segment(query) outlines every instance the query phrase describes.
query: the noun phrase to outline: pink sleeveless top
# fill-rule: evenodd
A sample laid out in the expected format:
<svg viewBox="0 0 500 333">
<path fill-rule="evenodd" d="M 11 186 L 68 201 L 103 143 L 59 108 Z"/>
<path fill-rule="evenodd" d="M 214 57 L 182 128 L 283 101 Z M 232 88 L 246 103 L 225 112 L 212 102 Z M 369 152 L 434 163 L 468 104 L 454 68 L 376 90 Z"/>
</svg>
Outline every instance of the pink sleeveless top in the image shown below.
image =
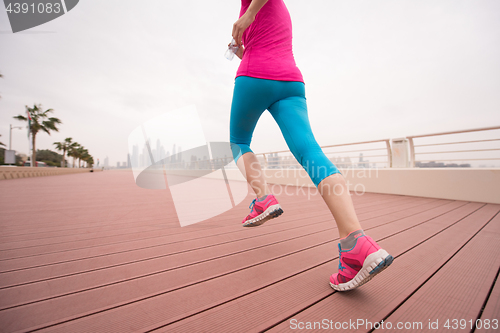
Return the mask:
<svg viewBox="0 0 500 333">
<path fill-rule="evenodd" d="M 260 10 L 257 14 L 255 20 L 245 31 L 242 38 L 245 51 L 239 67 L 236 76 L 248 76 L 258 78 L 285 81 L 297 81 L 304 82 L 302 75 L 295 62 L 292 50 L 292 25 L 290 16 L 283 0 L 269 0 Z M 240 13 L 240 17 L 245 13 L 252 0 L 242 0 L 242 4 Z"/>
</svg>

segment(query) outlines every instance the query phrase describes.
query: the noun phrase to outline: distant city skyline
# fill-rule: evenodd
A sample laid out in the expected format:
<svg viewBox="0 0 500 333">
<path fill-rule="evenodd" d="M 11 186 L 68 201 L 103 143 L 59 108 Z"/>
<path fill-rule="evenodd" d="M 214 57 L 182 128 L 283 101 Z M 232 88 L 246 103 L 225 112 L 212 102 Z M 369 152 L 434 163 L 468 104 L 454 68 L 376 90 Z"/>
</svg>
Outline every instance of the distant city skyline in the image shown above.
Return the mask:
<svg viewBox="0 0 500 333">
<path fill-rule="evenodd" d="M 166 150 L 158 138 L 156 141 L 156 146 L 153 148 L 150 144 L 149 140 L 142 148 L 141 153 L 139 153 L 139 145 L 133 145 L 132 151 L 132 155 L 128 154 L 127 160 L 130 160 L 131 167 L 146 167 L 152 164 L 178 154 L 182 154 L 182 148 L 180 145 L 177 149 L 177 145 L 174 143 L 172 147 L 172 153 L 168 150 Z M 149 152 L 148 145 L 150 146 L 151 152 Z M 152 156 L 153 162 L 151 159 Z"/>
</svg>

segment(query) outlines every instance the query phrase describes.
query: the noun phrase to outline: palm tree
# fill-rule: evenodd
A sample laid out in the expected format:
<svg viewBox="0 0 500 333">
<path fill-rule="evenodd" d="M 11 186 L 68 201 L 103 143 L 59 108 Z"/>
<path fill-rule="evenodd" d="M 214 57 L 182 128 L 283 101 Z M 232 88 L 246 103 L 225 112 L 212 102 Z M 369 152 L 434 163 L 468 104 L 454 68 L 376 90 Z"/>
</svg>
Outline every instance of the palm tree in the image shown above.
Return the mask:
<svg viewBox="0 0 500 333">
<path fill-rule="evenodd" d="M 84 167 L 92 167 L 93 163 L 93 159 L 91 155 L 86 150 L 81 159 L 86 163 L 86 166 Z"/>
<path fill-rule="evenodd" d="M 76 149 L 76 153 L 78 161 L 78 167 L 81 168 L 81 163 L 82 159 L 85 155 L 87 153 L 88 155 L 88 151 L 82 146 L 81 146 Z"/>
<path fill-rule="evenodd" d="M 49 117 L 49 113 L 53 112 L 53 109 L 49 109 L 42 111 L 41 103 L 38 105 L 34 104 L 33 108 L 26 106 L 26 110 L 29 116 L 29 118 L 22 115 L 14 116 L 13 118 L 23 121 L 27 121 L 30 125 L 30 131 L 32 135 L 32 158 L 31 156 L 32 165 L 35 166 L 36 156 L 36 137 L 37 133 L 41 130 L 45 132 L 50 135 L 51 130 L 58 132 L 57 124 L 63 123 L 57 118 L 53 117 Z"/>
<path fill-rule="evenodd" d="M 54 145 L 56 145 L 56 150 L 62 151 L 63 153 L 63 155 L 61 163 L 61 167 L 65 167 L 65 159 L 66 151 L 69 151 L 73 144 L 75 144 L 76 143 L 72 142 L 72 138 L 67 138 L 62 142 L 54 142 Z"/>
<path fill-rule="evenodd" d="M 6 145 L 1 142 L 0 143 L 0 146 L 4 146 Z M 0 75 L 1 77 L 1 73 Z M 0 136 L 1 136 L 1 135 L 0 134 Z"/>
<path fill-rule="evenodd" d="M 78 168 L 82 167 L 81 166 L 81 159 L 84 154 L 86 150 L 84 147 L 79 144 L 75 145 L 71 150 L 71 155 L 73 158 L 73 166 L 74 168 L 75 160 L 77 161 Z"/>
<path fill-rule="evenodd" d="M 85 168 L 85 162 L 82 167 L 82 160 L 84 162 L 87 154 L 88 154 L 88 151 L 86 149 L 82 149 L 79 153 L 79 165 L 80 169 L 81 167 Z"/>
<path fill-rule="evenodd" d="M 68 156 L 69 156 L 73 157 L 72 168 L 75 168 L 75 161 L 77 157 L 78 153 L 77 154 L 77 149 L 81 146 L 79 143 L 75 142 L 73 142 L 69 148 L 68 151 Z"/>
</svg>

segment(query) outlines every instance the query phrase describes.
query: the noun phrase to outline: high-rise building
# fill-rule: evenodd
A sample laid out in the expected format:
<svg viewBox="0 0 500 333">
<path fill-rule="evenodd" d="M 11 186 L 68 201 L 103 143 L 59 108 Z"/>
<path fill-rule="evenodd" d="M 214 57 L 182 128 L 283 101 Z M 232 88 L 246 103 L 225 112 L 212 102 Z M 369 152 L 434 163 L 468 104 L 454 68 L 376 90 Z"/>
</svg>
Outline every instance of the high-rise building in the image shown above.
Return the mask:
<svg viewBox="0 0 500 333">
<path fill-rule="evenodd" d="M 140 163 L 141 167 L 147 167 L 151 165 L 151 161 L 148 150 L 146 146 L 147 145 L 145 145 L 142 150 L 141 158 L 141 162 Z"/>
<path fill-rule="evenodd" d="M 139 148 L 136 144 L 135 146 L 134 144 L 133 149 L 131 160 L 132 167 L 139 167 L 139 160 L 140 162 L 139 155 Z"/>
</svg>

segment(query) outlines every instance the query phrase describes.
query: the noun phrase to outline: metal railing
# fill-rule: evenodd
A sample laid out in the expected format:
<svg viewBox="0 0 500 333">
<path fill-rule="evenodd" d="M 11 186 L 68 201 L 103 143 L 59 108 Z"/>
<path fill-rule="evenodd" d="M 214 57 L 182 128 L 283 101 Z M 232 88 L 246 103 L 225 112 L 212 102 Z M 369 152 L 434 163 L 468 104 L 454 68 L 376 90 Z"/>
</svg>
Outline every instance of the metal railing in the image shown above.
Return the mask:
<svg viewBox="0 0 500 333">
<path fill-rule="evenodd" d="M 500 155 L 485 156 L 489 153 L 500 151 L 500 147 L 479 147 L 480 144 L 489 144 L 500 141 L 500 131 L 493 133 L 493 137 L 485 138 L 476 138 L 449 140 L 445 142 L 436 142 L 435 137 L 456 134 L 500 130 L 500 126 L 489 127 L 454 131 L 408 136 L 402 138 L 365 141 L 321 146 L 326 156 L 339 168 L 420 167 L 470 167 L 470 164 L 446 164 L 437 162 L 472 161 L 500 161 Z M 232 161 L 232 157 L 224 155 L 224 157 L 212 158 L 206 156 L 186 159 L 180 156 L 175 159 L 165 159 L 164 164 L 166 169 L 203 170 L 217 170 L 221 168 L 237 168 Z M 303 168 L 288 149 L 271 152 L 255 154 L 264 169 L 298 169 Z M 435 149 L 444 146 L 456 147 L 457 144 L 473 144 L 477 146 L 464 149 L 457 150 Z M 456 158 L 451 155 L 444 154 L 482 154 L 479 156 Z M 424 159 L 416 160 L 417 155 L 423 155 L 438 156 L 438 159 Z M 420 144 L 415 144 L 415 139 L 424 141 Z M 423 147 L 428 148 L 424 151 L 415 151 Z M 430 138 L 432 141 L 425 142 L 426 138 Z M 437 155 L 444 155 L 442 159 Z M 356 162 L 351 159 L 358 159 Z"/>
<path fill-rule="evenodd" d="M 392 152 L 390 143 L 390 139 L 382 139 L 376 140 L 348 143 L 322 146 L 321 146 L 326 156 L 338 167 L 346 168 L 361 167 L 369 167 L 369 164 L 384 164 L 388 167 L 392 167 Z M 295 159 L 289 150 L 271 152 L 256 154 L 261 164 L 265 168 L 301 168 L 300 164 Z M 382 144 L 382 147 L 367 148 L 350 150 L 332 150 L 332 148 L 338 148 L 355 145 L 372 145 L 374 144 Z M 383 152 L 382 154 L 358 155 L 350 155 L 351 153 L 368 152 L 376 152 L 374 151 Z M 375 161 L 362 160 L 362 158 L 377 158 L 382 160 Z M 351 161 L 352 158 L 361 159 L 357 161 Z M 278 156 L 278 154 L 286 154 L 286 156 Z"/>
<path fill-rule="evenodd" d="M 495 130 L 499 130 L 500 126 L 495 126 L 493 127 L 488 127 L 464 130 L 444 132 L 429 134 L 410 136 L 406 137 L 409 143 L 410 157 L 410 167 L 415 167 L 417 162 L 440 162 L 463 161 L 481 161 L 500 160 L 500 157 L 476 158 L 443 159 L 422 160 L 416 161 L 415 155 L 434 154 L 465 153 L 492 151 L 500 151 L 500 148 L 475 149 L 461 150 L 451 150 L 431 151 L 415 152 L 415 147 L 423 147 L 438 146 L 460 144 L 500 141 L 500 138 L 476 140 L 472 140 L 449 142 L 436 143 L 415 145 L 414 139 L 419 138 L 425 138 L 445 135 L 469 133 Z"/>
<path fill-rule="evenodd" d="M 376 140 L 321 146 L 328 158 L 338 167 L 366 167 L 370 164 L 384 164 L 389 168 L 393 167 L 393 154 L 390 143 L 391 139 Z M 455 141 L 435 143 L 431 143 L 415 145 L 415 139 L 446 135 L 495 130 L 499 130 L 500 126 L 453 131 L 411 136 L 403 138 L 408 140 L 409 146 L 409 167 L 415 167 L 416 163 L 421 162 L 475 161 L 483 161 L 500 160 L 500 156 L 496 157 L 492 157 L 445 159 L 434 159 L 416 161 L 415 156 L 421 154 L 473 153 L 500 151 L 500 148 L 453 150 L 429 151 L 415 152 L 415 148 L 424 147 L 476 143 L 493 142 L 500 141 L 500 134 L 499 138 Z M 289 150 L 271 152 L 256 154 L 263 168 L 299 168 L 301 167 Z M 362 161 L 353 162 L 349 160 L 352 158 L 357 158 L 360 156 L 348 155 L 341 156 L 345 159 L 339 163 L 339 157 L 329 157 L 335 154 L 339 156 L 347 153 L 368 152 L 373 152 L 375 151 L 384 151 L 384 154 L 374 155 L 368 155 L 362 156 L 368 158 L 384 158 L 380 161 Z M 355 145 L 373 144 L 374 143 L 385 143 L 385 147 L 359 149 L 351 150 L 331 150 L 331 148 L 338 148 Z"/>
</svg>

